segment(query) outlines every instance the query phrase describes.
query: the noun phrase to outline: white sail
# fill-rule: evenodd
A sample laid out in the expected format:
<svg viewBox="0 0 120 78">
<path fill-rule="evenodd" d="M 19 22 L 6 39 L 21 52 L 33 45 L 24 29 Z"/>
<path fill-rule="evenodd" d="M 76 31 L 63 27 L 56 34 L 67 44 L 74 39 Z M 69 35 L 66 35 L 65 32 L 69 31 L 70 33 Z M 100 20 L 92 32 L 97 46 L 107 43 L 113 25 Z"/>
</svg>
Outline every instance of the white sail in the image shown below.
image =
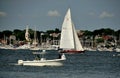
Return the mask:
<svg viewBox="0 0 120 78">
<path fill-rule="evenodd" d="M 84 51 L 84 50 L 81 44 L 76 31 L 74 25 L 73 23 L 73 25 L 74 37 L 75 46 L 75 50 L 80 51 Z"/>
<path fill-rule="evenodd" d="M 60 48 L 64 48 L 69 49 L 70 48 L 74 48 L 74 39 L 72 35 L 73 35 L 72 25 L 71 27 L 72 24 L 71 17 L 70 9 L 68 9 L 68 10 L 65 17 L 63 22 L 61 35 L 60 44 Z"/>
<path fill-rule="evenodd" d="M 26 28 L 25 39 L 28 41 L 30 41 L 29 35 L 30 36 L 28 29 L 28 24 Z"/>
<path fill-rule="evenodd" d="M 74 24 L 72 23 L 70 10 L 69 8 L 66 14 L 63 22 L 61 35 L 60 44 L 60 48 L 65 49 L 73 49 L 77 51 L 84 51 L 84 49 L 83 49 L 79 39 L 77 35 L 77 33 L 75 29 Z"/>
</svg>

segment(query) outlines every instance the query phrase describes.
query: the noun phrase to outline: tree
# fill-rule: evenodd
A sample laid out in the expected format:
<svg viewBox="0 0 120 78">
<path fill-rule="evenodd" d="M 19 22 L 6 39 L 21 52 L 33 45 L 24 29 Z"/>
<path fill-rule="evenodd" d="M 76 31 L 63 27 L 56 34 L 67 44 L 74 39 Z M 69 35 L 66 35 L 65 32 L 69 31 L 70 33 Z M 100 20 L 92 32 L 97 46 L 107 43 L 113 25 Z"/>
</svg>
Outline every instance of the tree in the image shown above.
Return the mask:
<svg viewBox="0 0 120 78">
<path fill-rule="evenodd" d="M 92 36 L 93 34 L 93 32 L 86 30 L 85 30 L 83 35 L 88 36 Z"/>
<path fill-rule="evenodd" d="M 19 40 L 23 40 L 24 39 L 23 35 L 23 31 L 19 30 L 20 29 L 15 29 L 13 32 L 16 37 L 17 41 L 19 38 Z"/>
<path fill-rule="evenodd" d="M 114 35 L 114 30 L 113 30 L 109 28 L 106 29 L 102 28 L 103 29 L 95 30 L 93 32 L 94 35 L 98 35 L 98 34 L 102 36 L 103 35 Z"/>
<path fill-rule="evenodd" d="M 1 31 L 0 34 L 0 39 L 4 37 L 3 33 Z"/>
<path fill-rule="evenodd" d="M 11 35 L 12 35 L 13 32 L 8 30 L 6 30 L 2 32 L 2 34 L 8 37 Z"/>
<path fill-rule="evenodd" d="M 57 27 L 55 30 L 55 33 L 60 33 L 61 32 Z"/>
<path fill-rule="evenodd" d="M 115 32 L 115 36 L 117 37 L 117 40 L 120 40 L 120 30 L 119 30 Z"/>
<path fill-rule="evenodd" d="M 104 41 L 104 39 L 103 38 L 99 38 L 95 41 L 97 41 L 97 43 L 103 43 Z"/>
</svg>

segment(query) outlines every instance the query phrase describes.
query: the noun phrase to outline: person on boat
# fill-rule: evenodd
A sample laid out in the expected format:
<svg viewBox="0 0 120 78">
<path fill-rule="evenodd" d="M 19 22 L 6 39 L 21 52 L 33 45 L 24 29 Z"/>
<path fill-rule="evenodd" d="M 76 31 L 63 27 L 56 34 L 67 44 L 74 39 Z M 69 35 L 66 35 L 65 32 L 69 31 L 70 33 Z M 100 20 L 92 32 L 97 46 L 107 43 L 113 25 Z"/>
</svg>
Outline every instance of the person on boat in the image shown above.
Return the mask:
<svg viewBox="0 0 120 78">
<path fill-rule="evenodd" d="M 61 59 L 61 54 L 59 52 L 59 57 L 57 58 Z"/>
<path fill-rule="evenodd" d="M 36 55 L 35 58 L 35 60 L 40 60 L 40 56 L 38 55 Z"/>
</svg>

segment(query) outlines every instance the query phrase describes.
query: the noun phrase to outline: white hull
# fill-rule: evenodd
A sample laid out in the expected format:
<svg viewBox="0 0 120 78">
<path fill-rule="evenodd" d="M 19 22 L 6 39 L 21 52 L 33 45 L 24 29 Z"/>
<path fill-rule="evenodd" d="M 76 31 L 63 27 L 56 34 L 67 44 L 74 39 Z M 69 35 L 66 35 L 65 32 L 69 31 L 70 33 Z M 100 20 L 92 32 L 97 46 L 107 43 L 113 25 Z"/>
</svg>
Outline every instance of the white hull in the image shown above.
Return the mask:
<svg viewBox="0 0 120 78">
<path fill-rule="evenodd" d="M 112 52 L 113 50 L 113 48 L 108 48 L 110 49 L 104 48 L 97 48 L 97 51 L 107 51 Z"/>
<path fill-rule="evenodd" d="M 89 51 L 95 51 L 97 50 L 93 48 L 89 48 L 85 47 L 84 50 Z"/>
<path fill-rule="evenodd" d="M 62 66 L 63 64 L 62 60 L 63 61 L 65 60 L 59 59 L 55 59 L 53 60 L 38 60 L 28 61 L 18 60 L 18 64 L 20 65 L 29 66 Z"/>
<path fill-rule="evenodd" d="M 40 50 L 40 48 L 36 47 L 32 48 L 29 49 L 31 50 Z"/>
<path fill-rule="evenodd" d="M 11 45 L 3 45 L 5 46 L 0 46 L 1 49 L 15 49 L 17 48 L 13 48 L 15 47 Z"/>
<path fill-rule="evenodd" d="M 115 50 L 116 52 L 120 52 L 120 48 L 116 48 Z"/>
<path fill-rule="evenodd" d="M 30 45 L 29 44 L 25 44 L 16 48 L 17 49 L 29 49 L 30 47 Z"/>
<path fill-rule="evenodd" d="M 28 61 L 18 60 L 18 65 L 31 66 L 62 66 L 63 65 L 63 61 L 67 59 L 66 58 L 64 54 L 63 53 L 60 59 L 47 60 L 44 58 L 42 58 L 39 60 Z"/>
</svg>

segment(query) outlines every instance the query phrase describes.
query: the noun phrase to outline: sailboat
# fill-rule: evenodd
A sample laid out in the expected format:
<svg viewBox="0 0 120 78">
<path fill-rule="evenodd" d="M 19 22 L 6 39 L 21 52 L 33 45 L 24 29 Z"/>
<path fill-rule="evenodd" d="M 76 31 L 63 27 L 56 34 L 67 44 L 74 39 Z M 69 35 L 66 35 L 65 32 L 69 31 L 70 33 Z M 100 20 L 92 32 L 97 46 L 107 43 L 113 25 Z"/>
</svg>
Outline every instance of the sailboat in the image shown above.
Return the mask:
<svg viewBox="0 0 120 78">
<path fill-rule="evenodd" d="M 44 50 L 41 52 L 33 52 L 34 55 L 36 55 L 35 60 L 28 60 L 26 61 L 22 60 L 18 60 L 18 65 L 29 66 L 62 66 L 63 65 L 63 61 L 67 60 L 66 59 L 65 54 L 63 53 L 60 58 L 56 59 L 51 59 L 49 60 L 44 57 L 44 54 L 46 54 L 46 51 Z M 40 59 L 40 57 L 41 55 L 42 57 Z M 40 56 L 39 56 L 39 55 L 40 55 Z"/>
<path fill-rule="evenodd" d="M 34 39 L 32 44 L 35 46 L 39 45 L 38 44 L 37 39 L 37 34 L 36 29 L 35 27 L 34 35 Z"/>
<path fill-rule="evenodd" d="M 25 37 L 26 41 L 30 41 L 30 36 L 28 26 L 28 24 L 26 28 Z"/>
<path fill-rule="evenodd" d="M 27 42 L 27 44 L 22 45 L 16 48 L 17 49 L 29 49 L 30 47 L 30 38 L 29 29 L 28 24 L 26 27 L 25 38 Z"/>
<path fill-rule="evenodd" d="M 74 25 L 72 21 L 71 16 L 70 8 L 69 8 L 65 16 L 62 26 L 61 36 L 60 41 L 60 49 L 63 49 L 59 52 L 64 53 L 80 53 L 84 52 L 84 50 L 77 35 L 77 33 L 75 29 Z"/>
<path fill-rule="evenodd" d="M 32 48 L 31 46 L 30 50 L 39 50 L 38 44 L 37 35 L 36 29 L 35 27 L 34 36 L 33 43 L 32 44 Z"/>
</svg>

